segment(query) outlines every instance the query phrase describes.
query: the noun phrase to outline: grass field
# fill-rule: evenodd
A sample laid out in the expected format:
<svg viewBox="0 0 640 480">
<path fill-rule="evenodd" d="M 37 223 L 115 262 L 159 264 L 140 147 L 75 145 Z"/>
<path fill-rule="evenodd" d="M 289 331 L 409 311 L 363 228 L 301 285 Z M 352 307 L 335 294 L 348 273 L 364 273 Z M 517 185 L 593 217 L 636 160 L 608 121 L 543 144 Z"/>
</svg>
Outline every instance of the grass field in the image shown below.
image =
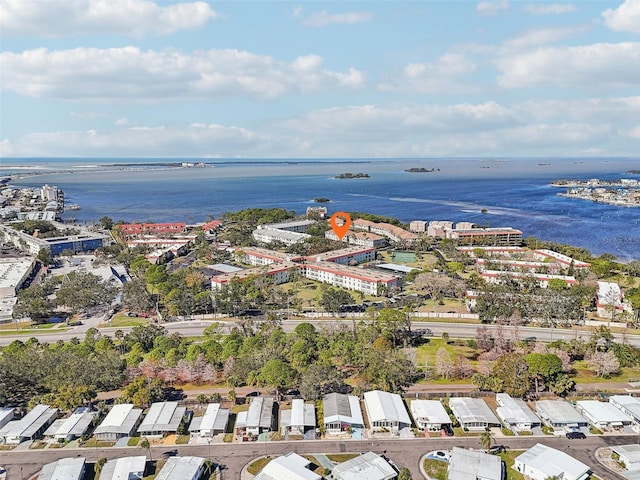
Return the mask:
<svg viewBox="0 0 640 480">
<path fill-rule="evenodd" d="M 517 451 L 509 450 L 511 451 L 504 452 L 499 455 L 505 463 L 506 469 L 506 480 L 524 480 L 524 476 L 520 473 L 514 470 L 512 467 L 514 463 L 514 459 L 524 451 L 515 450 Z"/>
<path fill-rule="evenodd" d="M 148 319 L 143 318 L 139 317 L 128 317 L 123 314 L 125 313 L 118 313 L 110 319 L 110 321 L 98 325 L 98 327 L 131 327 L 141 325 L 145 325 L 149 323 Z"/>
</svg>

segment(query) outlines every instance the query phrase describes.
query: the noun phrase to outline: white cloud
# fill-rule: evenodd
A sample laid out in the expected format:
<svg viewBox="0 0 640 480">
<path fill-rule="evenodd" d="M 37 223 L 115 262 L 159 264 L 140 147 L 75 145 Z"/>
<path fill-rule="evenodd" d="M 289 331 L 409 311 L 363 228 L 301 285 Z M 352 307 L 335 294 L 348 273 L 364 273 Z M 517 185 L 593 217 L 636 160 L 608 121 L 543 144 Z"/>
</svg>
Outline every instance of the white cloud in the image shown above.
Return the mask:
<svg viewBox="0 0 640 480">
<path fill-rule="evenodd" d="M 41 132 L 4 140 L 0 146 L 4 155 L 35 156 L 209 156 L 213 152 L 222 157 L 373 157 L 515 155 L 564 155 L 589 154 L 634 155 L 638 150 L 640 107 L 640 96 L 635 97 L 562 99 L 522 102 L 506 105 L 491 101 L 445 105 L 423 104 L 356 105 L 315 110 L 299 116 L 248 128 L 215 124 L 196 123 L 172 125 L 150 125 L 120 126 L 105 130 L 98 128 L 81 131 Z"/>
<path fill-rule="evenodd" d="M 577 27 L 556 27 L 554 28 L 544 28 L 528 30 L 517 36 L 504 42 L 505 47 L 512 49 L 519 49 L 544 45 L 553 43 L 585 31 L 585 28 Z"/>
<path fill-rule="evenodd" d="M 276 60 L 271 57 L 238 50 L 215 50 L 198 51 L 188 54 L 173 50 L 157 51 L 143 51 L 135 46 L 109 49 L 79 48 L 68 50 L 50 51 L 46 49 L 31 50 L 20 53 L 4 52 L 0 54 L 0 68 L 3 73 L 2 88 L 25 96 L 74 100 L 117 101 L 160 101 L 178 98 L 201 98 L 225 95 L 235 95 L 259 98 L 273 98 L 290 92 L 311 93 L 321 91 L 361 87 L 364 82 L 364 74 L 352 68 L 343 73 L 321 69 L 322 58 L 314 55 L 299 57 L 291 63 Z"/>
<path fill-rule="evenodd" d="M 612 30 L 640 34 L 640 0 L 625 0 L 618 8 L 605 10 L 602 14 L 606 25 Z"/>
<path fill-rule="evenodd" d="M 471 93 L 476 92 L 480 89 L 470 83 L 466 84 L 459 82 L 457 78 L 474 72 L 478 69 L 475 64 L 463 54 L 455 53 L 449 53 L 442 56 L 432 63 L 416 63 L 405 66 L 400 78 L 379 84 L 379 89 L 383 91 L 398 91 L 410 93 Z"/>
<path fill-rule="evenodd" d="M 506 0 L 502 0 L 504 1 L 488 2 L 487 1 L 479 2 L 476 6 L 476 11 L 481 14 L 486 15 L 496 15 L 502 11 L 506 11 L 509 7 L 509 2 Z"/>
<path fill-rule="evenodd" d="M 103 118 L 108 116 L 105 112 L 86 111 L 69 111 L 69 116 L 73 118 L 86 119 L 90 119 Z"/>
<path fill-rule="evenodd" d="M 550 4 L 546 3 L 540 3 L 538 4 L 528 4 L 524 6 L 524 11 L 531 14 L 537 15 L 560 14 L 574 12 L 578 10 L 576 6 L 572 4 L 568 3 L 554 3 Z"/>
<path fill-rule="evenodd" d="M 200 28 L 211 19 L 217 17 L 216 13 L 205 1 L 189 2 L 163 6 L 152 0 L 59 0 L 55 1 L 39 0 L 0 0 L 0 16 L 4 35 L 59 36 L 78 34 L 112 34 L 141 35 L 150 33 L 159 34 L 166 34 L 181 30 Z"/>
<path fill-rule="evenodd" d="M 370 21 L 372 17 L 372 13 L 363 11 L 358 12 L 330 13 L 326 11 L 322 11 L 313 13 L 303 19 L 303 25 L 314 27 L 322 27 L 334 24 L 349 24 L 362 23 Z M 296 12 L 296 16 L 300 16 L 302 12 L 301 8 L 300 10 Z"/>
<path fill-rule="evenodd" d="M 543 47 L 531 52 L 505 55 L 496 61 L 497 68 L 502 72 L 498 82 L 501 86 L 513 88 L 522 87 L 548 87 L 600 89 L 619 87 L 636 87 L 640 82 L 640 43 L 628 42 L 615 44 L 605 43 L 573 47 Z"/>
</svg>

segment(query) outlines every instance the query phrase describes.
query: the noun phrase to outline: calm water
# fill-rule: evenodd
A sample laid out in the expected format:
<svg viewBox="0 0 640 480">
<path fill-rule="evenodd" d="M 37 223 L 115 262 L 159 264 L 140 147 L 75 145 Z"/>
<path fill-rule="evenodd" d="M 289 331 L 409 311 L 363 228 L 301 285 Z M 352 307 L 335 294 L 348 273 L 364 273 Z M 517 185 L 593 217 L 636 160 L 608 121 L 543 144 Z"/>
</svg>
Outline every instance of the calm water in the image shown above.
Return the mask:
<svg viewBox="0 0 640 480">
<path fill-rule="evenodd" d="M 610 252 L 622 260 L 640 260 L 640 208 L 625 208 L 560 197 L 555 194 L 564 190 L 548 186 L 551 180 L 559 178 L 608 178 L 630 177 L 625 171 L 640 168 L 639 159 L 521 159 L 487 160 L 464 159 L 341 161 L 258 161 L 210 160 L 207 168 L 178 168 L 155 164 L 174 160 L 140 159 L 1 159 L 0 175 L 23 174 L 29 171 L 38 171 L 38 176 L 27 176 L 13 182 L 17 185 L 38 186 L 45 183 L 57 185 L 65 191 L 67 203 L 78 203 L 82 209 L 66 213 L 81 222 L 90 222 L 104 215 L 127 221 L 203 221 L 212 216 L 249 207 L 282 207 L 303 213 L 316 197 L 329 197 L 329 211 L 363 211 L 396 217 L 403 221 L 434 220 L 470 221 L 483 225 L 516 227 L 526 235 L 584 247 L 596 254 Z M 339 180 L 332 177 L 343 172 L 364 172 L 372 175 L 369 180 Z M 411 167 L 440 168 L 438 173 L 408 173 L 403 170 Z"/>
</svg>

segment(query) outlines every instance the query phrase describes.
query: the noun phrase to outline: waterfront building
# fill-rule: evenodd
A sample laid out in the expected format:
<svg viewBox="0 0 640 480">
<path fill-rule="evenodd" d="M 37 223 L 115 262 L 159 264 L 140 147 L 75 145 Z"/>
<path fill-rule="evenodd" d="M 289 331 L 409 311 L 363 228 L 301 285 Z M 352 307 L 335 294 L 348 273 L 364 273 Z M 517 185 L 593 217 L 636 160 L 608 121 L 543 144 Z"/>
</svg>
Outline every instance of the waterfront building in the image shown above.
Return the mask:
<svg viewBox="0 0 640 480">
<path fill-rule="evenodd" d="M 301 260 L 301 257 L 292 254 L 284 253 L 264 248 L 256 247 L 236 247 L 234 250 L 234 254 L 237 260 L 242 263 L 257 266 L 272 265 L 270 264 L 297 261 Z"/>
<path fill-rule="evenodd" d="M 308 218 L 315 217 L 320 219 L 324 219 L 327 216 L 328 212 L 327 207 L 322 206 L 310 207 L 312 206 L 306 208 L 306 215 Z"/>
<path fill-rule="evenodd" d="M 463 429 L 470 431 L 483 431 L 488 428 L 500 426 L 500 422 L 485 401 L 481 398 L 459 397 L 453 397 L 449 399 L 449 407 Z"/>
<path fill-rule="evenodd" d="M 142 413 L 142 409 L 134 408 L 134 404 L 118 404 L 113 406 L 111 410 L 103 420 L 99 426 L 95 429 L 94 434 L 97 440 L 110 441 L 115 441 L 120 438 L 130 436 L 135 432 L 141 418 Z"/>
<path fill-rule="evenodd" d="M 580 400 L 576 402 L 576 410 L 582 414 L 596 429 L 604 430 L 619 429 L 626 425 L 630 425 L 633 421 L 631 417 L 617 408 L 612 404 L 608 402 L 603 402 L 596 400 Z"/>
<path fill-rule="evenodd" d="M 148 412 L 141 423 L 137 431 L 142 436 L 162 436 L 167 434 L 176 433 L 186 414 L 186 406 L 180 406 L 178 401 L 168 402 L 154 402 L 150 407 Z"/>
<path fill-rule="evenodd" d="M 447 480 L 502 480 L 507 475 L 504 475 L 504 467 L 501 458 L 495 455 L 491 455 L 481 451 L 464 449 L 459 447 L 453 447 L 448 464 L 447 471 Z"/>
<path fill-rule="evenodd" d="M 169 458 L 155 478 L 155 480 L 198 480 L 201 478 L 206 467 L 204 458 L 192 456 L 183 456 L 181 457 L 175 456 Z"/>
<path fill-rule="evenodd" d="M 584 269 L 590 267 L 590 263 L 580 261 L 566 255 L 547 249 L 535 249 L 533 253 L 534 258 L 539 260 L 546 261 L 550 260 L 556 263 L 560 264 L 565 268 Z"/>
<path fill-rule="evenodd" d="M 310 237 L 310 235 L 303 233 L 299 233 L 290 231 L 267 228 L 259 228 L 254 230 L 252 234 L 253 238 L 258 242 L 267 244 L 274 242 L 280 242 L 286 245 L 293 245 L 301 242 Z"/>
<path fill-rule="evenodd" d="M 254 477 L 254 480 L 322 480 L 321 476 L 313 472 L 309 468 L 312 462 L 294 452 L 289 452 L 272 460 Z"/>
<path fill-rule="evenodd" d="M 530 432 L 532 428 L 541 426 L 541 421 L 528 406 L 525 401 L 519 398 L 512 398 L 508 393 L 496 393 L 496 402 L 498 406 L 496 409 L 496 414 L 507 427 L 517 432 Z"/>
<path fill-rule="evenodd" d="M 456 250 L 469 256 L 475 258 L 476 251 L 487 257 L 521 257 L 528 251 L 525 248 L 516 246 L 457 246 Z"/>
<path fill-rule="evenodd" d="M 580 427 L 585 427 L 589 424 L 588 420 L 567 402 L 563 400 L 541 400 L 535 402 L 536 412 L 546 426 L 557 428 L 565 428 L 576 429 Z"/>
<path fill-rule="evenodd" d="M 427 231 L 428 225 L 428 221 L 415 220 L 410 222 L 409 227 L 410 231 L 414 233 L 426 233 Z"/>
<path fill-rule="evenodd" d="M 427 230 L 427 235 L 430 237 L 441 238 L 445 238 L 447 231 L 453 229 L 453 222 L 449 221 L 430 221 Z"/>
<path fill-rule="evenodd" d="M 598 289 L 596 297 L 597 316 L 613 318 L 617 314 L 623 313 L 625 311 L 632 311 L 631 307 L 624 302 L 623 295 L 618 283 L 614 282 L 598 281 Z"/>
<path fill-rule="evenodd" d="M 417 426 L 422 430 L 426 430 L 430 432 L 437 432 L 441 431 L 444 425 L 450 425 L 453 423 L 441 402 L 436 400 L 416 400 L 411 401 L 410 407 L 413 418 L 415 421 Z"/>
<path fill-rule="evenodd" d="M 331 474 L 333 479 L 338 480 L 394 480 L 397 476 L 398 472 L 381 456 L 370 451 L 334 466 Z"/>
<path fill-rule="evenodd" d="M 362 219 L 357 219 L 352 222 L 352 228 L 356 230 L 364 230 L 362 231 L 373 233 L 384 236 L 395 242 L 410 245 L 414 243 L 418 239 L 417 235 L 402 228 L 388 223 L 377 223 Z"/>
<path fill-rule="evenodd" d="M 364 422 L 359 398 L 356 396 L 337 393 L 331 393 L 323 396 L 323 411 L 324 415 L 323 422 L 326 433 L 331 434 L 339 434 L 348 429 L 360 429 L 364 428 Z"/>
<path fill-rule="evenodd" d="M 366 269 L 342 265 L 331 262 L 318 262 L 301 265 L 300 269 L 304 276 L 307 278 L 351 290 L 358 291 L 368 294 L 378 296 L 394 287 L 401 288 L 402 282 L 399 277 L 380 272 L 373 269 Z"/>
<path fill-rule="evenodd" d="M 77 457 L 73 458 L 64 458 L 60 459 L 55 462 L 44 465 L 38 477 L 38 480 L 82 480 L 84 477 L 86 466 L 86 458 L 82 457 Z"/>
<path fill-rule="evenodd" d="M 186 227 L 186 222 L 168 222 L 166 223 L 122 224 L 116 225 L 116 228 L 122 236 L 127 237 L 133 236 L 152 235 L 152 236 L 159 235 L 166 236 L 179 234 L 184 232 Z"/>
<path fill-rule="evenodd" d="M 281 410 L 280 427 L 283 434 L 288 433 L 296 435 L 304 435 L 307 430 L 315 429 L 316 424 L 315 405 L 312 403 L 305 403 L 303 399 L 293 399 L 291 402 L 291 408 Z"/>
<path fill-rule="evenodd" d="M 585 480 L 589 478 L 591 472 L 588 466 L 562 451 L 539 443 L 515 458 L 513 468 L 530 480 L 545 480 L 549 478 L 561 478 L 564 480 Z"/>
<path fill-rule="evenodd" d="M 395 433 L 407 427 L 411 427 L 411 421 L 403 401 L 400 395 L 378 390 L 365 392 L 364 397 L 365 408 L 372 430 L 378 430 L 387 429 Z"/>
<path fill-rule="evenodd" d="M 492 259 L 478 258 L 476 261 L 476 269 L 480 272 L 484 271 L 487 266 L 498 268 L 502 271 L 512 271 L 526 273 L 538 273 L 542 271 L 546 274 L 559 274 L 565 270 L 563 266 L 557 263 L 551 262 L 528 261 L 511 259 Z"/>
<path fill-rule="evenodd" d="M 111 240 L 109 236 L 103 234 L 87 231 L 81 234 L 47 238 L 41 238 L 21 232 L 5 225 L 0 225 L 0 238 L 2 242 L 8 245 L 13 245 L 19 249 L 24 250 L 33 255 L 37 255 L 42 250 L 48 250 L 53 256 L 58 255 L 65 251 L 70 251 L 74 253 L 93 251 L 102 246 L 107 246 L 111 244 Z M 62 224 L 55 225 L 63 229 L 67 227 Z"/>
<path fill-rule="evenodd" d="M 303 233 L 307 231 L 310 226 L 316 224 L 316 220 L 295 220 L 293 221 L 283 222 L 267 224 L 258 225 L 257 229 L 273 229 L 286 231 L 299 233 Z"/>
<path fill-rule="evenodd" d="M 482 228 L 474 228 L 445 230 L 445 238 L 456 240 L 459 244 L 474 245 L 518 246 L 522 244 L 522 231 L 508 227 Z"/>
<path fill-rule="evenodd" d="M 100 473 L 100 480 L 143 480 L 146 463 L 146 456 L 132 456 L 128 457 L 123 457 L 106 461 Z"/>
<path fill-rule="evenodd" d="M 226 432 L 230 414 L 230 409 L 222 408 L 219 403 L 212 403 L 207 406 L 204 416 L 200 417 L 194 417 L 190 423 L 189 430 L 192 435 L 203 437 L 212 437 L 217 434 Z"/>
<path fill-rule="evenodd" d="M 55 420 L 45 432 L 44 435 L 52 438 L 60 442 L 70 441 L 85 434 L 94 418 L 97 413 L 89 407 L 79 407 L 67 418 Z"/>
<path fill-rule="evenodd" d="M 21 419 L 10 421 L 0 430 L 0 438 L 4 438 L 4 443 L 9 444 L 18 444 L 24 441 L 31 440 L 41 437 L 48 427 L 56 418 L 58 414 L 58 409 L 45 405 L 40 404 L 35 407 L 24 416 Z"/>
<path fill-rule="evenodd" d="M 376 252 L 374 248 L 360 247 L 354 246 L 330 251 L 323 253 L 305 257 L 306 263 L 330 262 L 338 264 L 349 265 L 358 264 L 375 260 L 376 258 Z"/>
</svg>

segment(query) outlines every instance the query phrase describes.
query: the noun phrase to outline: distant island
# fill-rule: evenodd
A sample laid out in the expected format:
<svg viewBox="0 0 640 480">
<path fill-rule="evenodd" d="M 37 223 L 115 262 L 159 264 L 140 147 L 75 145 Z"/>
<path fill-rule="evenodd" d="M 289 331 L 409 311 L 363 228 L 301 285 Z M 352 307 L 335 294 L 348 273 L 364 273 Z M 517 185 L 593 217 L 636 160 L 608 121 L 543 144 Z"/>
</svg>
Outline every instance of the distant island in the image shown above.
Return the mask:
<svg viewBox="0 0 640 480">
<path fill-rule="evenodd" d="M 594 178 L 595 179 L 583 180 L 577 180 L 561 179 L 552 181 L 550 185 L 554 187 L 632 187 L 630 188 L 640 187 L 640 181 L 633 179 L 620 179 L 613 181 Z"/>
<path fill-rule="evenodd" d="M 635 175 L 640 175 L 640 170 L 639 170 L 633 169 L 635 170 L 630 170 L 625 173 Z"/>
<path fill-rule="evenodd" d="M 370 178 L 370 175 L 365 173 L 351 173 L 347 172 L 349 173 L 343 173 L 334 177 L 337 179 L 359 179 Z"/>
<path fill-rule="evenodd" d="M 330 199 L 325 197 L 316 197 L 318 198 L 314 198 L 314 202 L 319 203 L 326 203 L 330 202 Z"/>
<path fill-rule="evenodd" d="M 438 172 L 441 170 L 438 168 L 433 168 L 429 169 L 422 167 L 415 167 L 407 169 L 403 170 L 406 172 L 415 173 L 427 173 Z"/>
</svg>

